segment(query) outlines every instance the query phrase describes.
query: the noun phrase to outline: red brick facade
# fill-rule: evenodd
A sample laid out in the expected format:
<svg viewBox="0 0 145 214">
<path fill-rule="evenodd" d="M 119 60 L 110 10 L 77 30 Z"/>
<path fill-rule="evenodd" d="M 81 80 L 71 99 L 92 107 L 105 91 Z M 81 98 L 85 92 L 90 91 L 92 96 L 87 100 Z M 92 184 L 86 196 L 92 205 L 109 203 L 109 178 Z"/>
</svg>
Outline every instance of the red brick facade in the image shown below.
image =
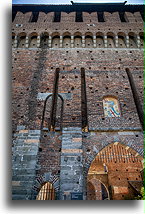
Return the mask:
<svg viewBox="0 0 145 214">
<path fill-rule="evenodd" d="M 143 6 L 118 4 L 114 4 L 111 10 L 105 3 L 101 6 L 93 5 L 85 6 L 74 4 L 69 6 L 65 5 L 61 10 L 60 20 L 55 21 L 60 18 L 56 12 L 59 6 L 38 6 L 39 17 L 34 17 L 33 7 L 13 6 L 12 41 L 12 87 L 13 91 L 12 96 L 12 112 L 14 141 L 13 145 L 14 151 L 14 165 L 13 169 L 14 175 L 13 181 L 20 181 L 19 187 L 14 186 L 13 199 L 35 199 L 41 186 L 45 182 L 54 182 L 54 186 L 58 196 L 57 199 L 65 200 L 69 199 L 71 192 L 75 192 L 74 182 L 79 186 L 80 179 L 84 180 L 82 189 L 84 200 L 101 200 L 102 196 L 95 193 L 98 184 L 98 191 L 107 187 L 108 198 L 120 200 L 125 199 L 125 196 L 130 197 L 134 197 L 134 192 L 128 189 L 129 181 L 138 181 L 142 182 L 140 172 L 143 168 L 142 162 L 143 158 L 143 123 L 142 125 L 143 111 L 143 21 L 142 16 Z M 32 181 L 32 189 L 31 194 L 25 186 L 24 181 L 18 179 L 22 174 L 22 170 L 16 170 L 17 167 L 23 168 L 23 159 L 17 160 L 15 151 L 17 147 L 21 148 L 22 141 L 26 148 L 19 156 L 27 155 L 27 147 L 33 148 L 34 138 L 39 139 L 35 157 L 34 172 Z M 60 190 L 61 181 L 64 175 L 63 162 L 67 156 L 71 161 L 77 160 L 81 162 L 82 172 L 78 181 L 74 181 L 72 190 L 66 190 L 62 193 Z M 109 155 L 109 145 L 113 146 L 115 142 L 119 142 L 116 152 L 116 158 L 122 162 L 115 162 L 115 158 L 109 162 L 104 159 L 100 162 L 106 165 L 108 171 L 105 175 L 106 187 L 102 187 L 100 183 L 96 184 L 98 178 L 96 176 L 98 168 L 93 161 L 98 156 L 100 151 L 105 151 L 105 159 Z M 112 97 L 117 100 L 119 108 L 119 117 L 105 117 L 103 102 L 104 97 Z M 68 136 L 71 145 L 62 150 L 65 144 L 64 133 L 71 127 L 82 129 L 81 138 L 77 136 L 69 131 Z M 95 175 L 89 174 L 91 163 L 95 165 L 96 171 Z M 31 167 L 26 168 L 25 176 L 30 175 Z M 82 14 L 75 15 L 80 6 Z M 134 153 L 130 159 L 131 153 L 124 154 L 124 151 L 130 151 Z M 73 162 L 69 162 L 68 166 L 71 174 L 71 167 Z M 126 163 L 123 162 L 124 155 L 127 155 Z M 23 141 L 30 138 L 33 142 L 25 142 Z M 36 134 L 28 134 L 30 132 L 41 131 Z M 88 8 L 88 12 L 83 11 L 84 7 Z M 76 145 L 81 140 L 81 147 Z M 89 195 L 89 189 L 94 193 Z M 122 16 L 121 8 L 125 12 Z M 97 15 L 104 12 L 102 21 L 102 15 Z M 127 174 L 127 168 L 131 173 Z M 132 161 L 137 159 L 137 163 Z M 65 178 L 67 184 L 67 174 Z M 38 176 L 41 181 L 37 181 Z M 59 195 L 64 195 L 64 199 Z M 63 153 L 67 154 L 64 158 Z M 121 181 L 117 181 L 120 177 Z M 28 146 L 24 143 L 29 143 Z"/>
</svg>

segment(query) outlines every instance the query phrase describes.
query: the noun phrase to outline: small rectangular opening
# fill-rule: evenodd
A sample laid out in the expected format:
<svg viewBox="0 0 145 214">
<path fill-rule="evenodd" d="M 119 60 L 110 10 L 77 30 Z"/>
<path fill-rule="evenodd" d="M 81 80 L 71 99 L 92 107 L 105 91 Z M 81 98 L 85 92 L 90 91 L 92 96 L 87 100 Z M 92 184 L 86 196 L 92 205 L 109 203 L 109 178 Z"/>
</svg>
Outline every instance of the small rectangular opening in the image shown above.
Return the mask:
<svg viewBox="0 0 145 214">
<path fill-rule="evenodd" d="M 119 15 L 121 22 L 128 22 L 127 18 L 125 14 L 125 12 L 119 12 Z"/>
<path fill-rule="evenodd" d="M 61 12 L 54 12 L 54 18 L 53 22 L 60 22 L 61 18 Z"/>
<path fill-rule="evenodd" d="M 32 12 L 32 14 L 30 18 L 29 22 L 37 22 L 38 18 L 39 12 Z"/>
<path fill-rule="evenodd" d="M 76 15 L 75 22 L 83 22 L 82 12 L 76 12 Z"/>
<path fill-rule="evenodd" d="M 104 13 L 105 12 L 97 12 L 98 20 L 98 22 L 105 22 Z"/>
</svg>

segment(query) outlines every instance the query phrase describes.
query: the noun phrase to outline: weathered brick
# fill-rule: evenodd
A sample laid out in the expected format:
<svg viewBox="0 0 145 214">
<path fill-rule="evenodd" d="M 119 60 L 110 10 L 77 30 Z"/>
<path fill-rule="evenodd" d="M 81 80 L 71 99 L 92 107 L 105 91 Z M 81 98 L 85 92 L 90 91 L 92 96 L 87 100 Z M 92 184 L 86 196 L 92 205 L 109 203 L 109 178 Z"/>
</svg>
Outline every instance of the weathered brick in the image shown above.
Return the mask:
<svg viewBox="0 0 145 214">
<path fill-rule="evenodd" d="M 142 168 L 143 148 L 143 135 L 140 109 L 142 112 L 143 106 L 143 22 L 141 14 L 143 13 L 143 5 L 133 5 L 117 4 L 113 7 L 103 4 L 101 10 L 104 6 L 104 23 L 98 20 L 103 18 L 97 13 L 99 5 L 93 4 L 93 6 L 88 5 L 84 6 L 86 10 L 82 12 L 83 22 L 75 22 L 76 14 L 75 7 L 82 11 L 82 7 L 74 4 L 69 6 L 63 5 L 63 12 L 61 11 L 61 22 L 54 22 L 54 12 L 50 6 L 44 7 L 48 13 L 40 11 L 37 22 L 31 22 L 33 5 L 28 13 L 23 12 L 23 6 L 12 9 L 18 10 L 15 18 L 12 24 L 12 31 L 13 35 L 12 42 L 13 47 L 12 52 L 12 64 L 13 68 L 12 85 L 13 149 L 13 157 L 12 161 L 13 165 L 13 199 L 17 200 L 34 200 L 42 184 L 49 181 L 55 185 L 62 184 L 57 189 L 62 191 L 59 199 L 71 200 L 71 192 L 83 192 L 83 199 L 89 198 L 92 200 L 101 200 L 102 196 L 98 194 L 104 187 L 97 180 L 97 176 L 106 183 L 107 189 L 112 188 L 112 199 L 123 200 L 125 195 L 135 195 L 129 189 L 127 178 L 134 181 L 141 181 L 140 172 Z M 107 96 L 115 97 L 119 102 L 120 117 L 105 117 L 103 99 Z M 63 99 L 63 114 L 61 119 L 61 99 L 57 98 L 56 121 L 55 127 L 51 126 L 50 122 L 52 117 L 55 116 L 52 112 L 52 105 L 53 97 L 50 97 L 47 102 L 44 117 L 43 129 L 41 129 L 44 104 L 46 97 L 53 94 L 55 87 L 57 92 Z M 101 175 L 98 173 L 103 172 L 104 168 L 95 168 L 88 174 L 91 165 L 101 151 L 104 151 L 100 157 L 102 162 L 105 163 L 109 171 Z M 125 150 L 118 149 L 118 156 L 115 161 L 112 154 L 109 153 L 109 148 L 115 141 L 117 145 L 126 146 Z M 130 152 L 133 157 L 129 157 L 128 163 L 121 162 L 125 156 L 124 152 Z M 123 18 L 129 20 L 126 22 L 121 22 L 121 16 L 119 16 L 120 8 L 126 12 Z M 132 82 L 127 73 L 128 67 L 132 76 Z M 56 68 L 60 68 L 58 79 L 56 77 Z M 94 193 L 90 196 L 85 194 L 86 190 Z M 59 36 L 62 36 L 62 48 L 61 43 Z M 137 163 L 132 160 L 140 159 Z M 33 191 L 34 186 L 36 186 L 35 194 Z M 21 187 L 19 181 L 19 176 L 21 179 Z M 52 7 L 57 11 L 57 6 Z M 44 36 L 47 41 L 42 41 Z M 28 35 L 28 41 L 24 38 Z M 125 172 L 126 168 L 131 172 Z M 56 85 L 55 79 L 59 80 Z M 60 11 L 62 6 L 59 5 Z M 123 37 L 124 42 L 120 39 Z M 42 10 L 37 6 L 38 10 Z M 32 39 L 33 35 L 36 39 Z"/>
</svg>

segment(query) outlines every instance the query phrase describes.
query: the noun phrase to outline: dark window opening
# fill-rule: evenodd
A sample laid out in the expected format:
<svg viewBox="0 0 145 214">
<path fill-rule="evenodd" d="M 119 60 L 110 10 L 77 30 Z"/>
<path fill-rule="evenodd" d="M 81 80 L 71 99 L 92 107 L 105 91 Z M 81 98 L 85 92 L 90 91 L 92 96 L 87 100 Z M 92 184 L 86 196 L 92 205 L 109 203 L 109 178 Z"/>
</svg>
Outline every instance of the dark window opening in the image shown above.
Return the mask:
<svg viewBox="0 0 145 214">
<path fill-rule="evenodd" d="M 98 22 L 105 22 L 104 13 L 102 12 L 97 12 L 98 20 Z"/>
<path fill-rule="evenodd" d="M 25 40 L 26 38 L 26 36 L 22 36 L 21 35 L 20 40 Z"/>
<path fill-rule="evenodd" d="M 129 36 L 130 40 L 134 41 L 135 43 L 135 37 L 133 36 Z M 131 43 L 131 45 L 132 45 L 132 44 Z"/>
<path fill-rule="evenodd" d="M 13 22 L 16 16 L 16 12 L 12 12 L 12 22 Z"/>
<path fill-rule="evenodd" d="M 54 18 L 53 22 L 60 22 L 61 18 L 61 12 L 54 12 Z"/>
<path fill-rule="evenodd" d="M 32 35 L 31 40 L 37 39 L 37 36 L 33 36 Z"/>
<path fill-rule="evenodd" d="M 127 18 L 125 14 L 125 12 L 119 12 L 119 15 L 121 22 L 128 22 Z"/>
<path fill-rule="evenodd" d="M 83 22 L 82 12 L 76 12 L 76 15 L 75 22 Z"/>
<path fill-rule="evenodd" d="M 83 131 L 87 131 L 88 130 L 88 126 L 87 111 L 87 101 L 86 90 L 86 86 L 85 73 L 85 69 L 83 68 L 81 68 L 81 106 L 82 122 L 82 127 Z"/>
<path fill-rule="evenodd" d="M 42 152 L 42 148 L 39 147 L 39 152 Z"/>
<path fill-rule="evenodd" d="M 37 22 L 39 14 L 39 12 L 32 12 L 32 14 L 30 18 L 29 22 Z"/>
</svg>

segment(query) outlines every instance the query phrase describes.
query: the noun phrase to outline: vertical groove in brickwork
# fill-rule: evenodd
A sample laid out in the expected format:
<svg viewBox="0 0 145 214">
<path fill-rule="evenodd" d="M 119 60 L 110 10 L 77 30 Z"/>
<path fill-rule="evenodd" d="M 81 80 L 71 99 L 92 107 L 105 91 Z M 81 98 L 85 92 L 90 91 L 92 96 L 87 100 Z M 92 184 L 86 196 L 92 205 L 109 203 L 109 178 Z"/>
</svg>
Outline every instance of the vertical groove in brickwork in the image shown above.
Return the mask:
<svg viewBox="0 0 145 214">
<path fill-rule="evenodd" d="M 42 73 L 44 69 L 46 59 L 46 55 L 47 51 L 46 49 L 42 49 L 42 51 L 40 51 L 39 60 L 38 68 L 37 69 L 34 73 L 33 78 L 31 83 L 30 96 L 28 102 L 29 106 L 29 110 L 28 115 L 29 119 L 31 122 L 35 121 L 36 116 L 37 100 L 37 93 L 39 88 L 39 84 L 41 81 Z M 33 124 L 28 124 L 31 125 Z"/>
<path fill-rule="evenodd" d="M 144 128 L 143 121 L 143 115 L 144 117 L 143 111 L 140 100 L 139 99 L 139 98 L 136 88 L 133 77 L 129 69 L 127 67 L 126 71 L 129 81 L 133 95 L 135 104 L 137 109 L 138 117 L 139 115 L 140 122 L 142 126 L 142 128 Z"/>
<path fill-rule="evenodd" d="M 87 101 L 86 90 L 86 86 L 85 73 L 85 69 L 83 68 L 81 68 L 81 105 L 82 121 L 82 128 L 84 129 L 88 127 L 87 111 Z"/>
<path fill-rule="evenodd" d="M 50 121 L 51 126 L 50 128 L 54 129 L 56 120 L 56 113 L 57 107 L 58 93 L 58 88 L 59 74 L 59 70 L 61 69 L 57 68 L 56 70 L 54 82 L 54 86 L 52 99 L 52 103 L 51 107 L 52 106 L 51 110 L 51 114 Z"/>
</svg>

